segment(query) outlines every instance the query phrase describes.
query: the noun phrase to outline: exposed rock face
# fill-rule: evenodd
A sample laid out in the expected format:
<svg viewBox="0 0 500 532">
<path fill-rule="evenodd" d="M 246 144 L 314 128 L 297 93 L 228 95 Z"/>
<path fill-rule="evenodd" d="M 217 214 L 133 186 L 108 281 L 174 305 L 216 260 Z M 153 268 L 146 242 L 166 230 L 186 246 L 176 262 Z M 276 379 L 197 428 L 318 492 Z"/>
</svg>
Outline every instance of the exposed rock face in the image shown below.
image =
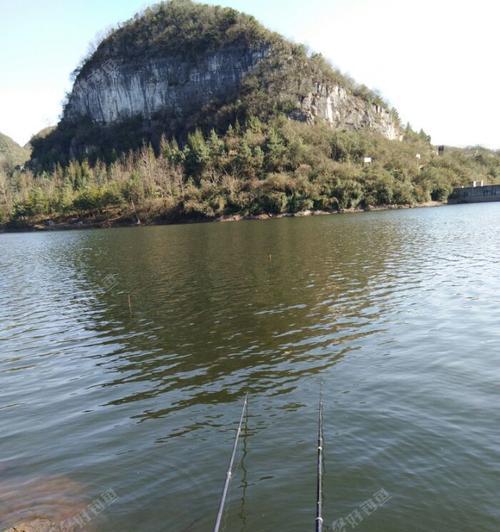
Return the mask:
<svg viewBox="0 0 500 532">
<path fill-rule="evenodd" d="M 149 120 L 155 112 L 163 111 L 181 118 L 218 99 L 227 99 L 236 96 L 243 80 L 271 50 L 262 49 L 256 50 L 230 48 L 203 55 L 194 62 L 175 56 L 148 60 L 140 63 L 114 60 L 109 60 L 76 82 L 66 110 L 65 118 L 75 122 L 84 116 L 100 124 L 112 124 L 124 119 L 138 116 Z M 364 100 L 341 86 L 330 86 L 317 82 L 313 82 L 314 89 L 300 102 L 299 109 L 291 114 L 292 118 L 304 121 L 325 120 L 335 128 L 363 129 L 367 128 L 382 134 L 390 139 L 398 139 L 401 135 L 399 126 L 389 111 L 382 107 Z"/>
<path fill-rule="evenodd" d="M 196 58 L 196 61 L 189 61 L 184 58 L 173 56 L 137 62 L 110 60 L 76 81 L 64 118 L 74 121 L 82 117 L 87 117 L 98 123 L 111 124 L 130 117 L 139 116 L 148 119 L 156 112 L 163 111 L 181 117 L 215 100 L 236 95 L 244 76 L 250 72 L 266 54 L 266 49 L 253 50 L 249 49 L 226 48 L 214 53 L 208 53 Z"/>
<path fill-rule="evenodd" d="M 76 82 L 64 117 L 73 121 L 86 117 L 97 123 L 111 124 L 130 117 L 139 116 L 148 119 L 159 110 L 181 117 L 217 99 L 225 99 L 236 95 L 243 79 L 251 72 L 266 55 L 267 50 L 244 50 L 231 48 L 202 56 L 194 63 L 178 57 L 169 57 L 136 64 L 110 60 Z M 292 112 L 292 118 L 305 121 L 324 120 L 336 128 L 362 129 L 367 128 L 382 134 L 390 139 L 398 139 L 401 134 L 399 126 L 389 111 L 382 107 L 366 101 L 340 86 L 327 86 L 321 83 L 314 83 L 315 89 L 300 102 L 300 111 Z"/>
<path fill-rule="evenodd" d="M 307 121 L 312 121 L 316 119 L 323 119 L 336 128 L 361 129 L 366 128 L 379 133 L 392 140 L 401 139 L 401 131 L 399 125 L 390 112 L 381 106 L 368 102 L 339 86 L 330 87 L 316 82 L 314 91 L 309 93 L 301 102 L 301 111 L 294 114 L 296 119 Z"/>
</svg>

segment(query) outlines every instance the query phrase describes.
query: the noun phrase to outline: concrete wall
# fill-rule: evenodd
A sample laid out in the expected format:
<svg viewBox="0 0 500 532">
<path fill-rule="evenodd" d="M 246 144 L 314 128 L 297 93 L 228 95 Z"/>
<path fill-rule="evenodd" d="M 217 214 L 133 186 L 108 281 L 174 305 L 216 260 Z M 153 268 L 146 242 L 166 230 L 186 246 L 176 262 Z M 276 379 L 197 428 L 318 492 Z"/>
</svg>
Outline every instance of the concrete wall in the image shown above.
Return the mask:
<svg viewBox="0 0 500 532">
<path fill-rule="evenodd" d="M 500 201 L 500 185 L 488 185 L 486 186 L 456 188 L 450 196 L 448 200 L 450 204 L 466 203 L 489 202 Z"/>
</svg>

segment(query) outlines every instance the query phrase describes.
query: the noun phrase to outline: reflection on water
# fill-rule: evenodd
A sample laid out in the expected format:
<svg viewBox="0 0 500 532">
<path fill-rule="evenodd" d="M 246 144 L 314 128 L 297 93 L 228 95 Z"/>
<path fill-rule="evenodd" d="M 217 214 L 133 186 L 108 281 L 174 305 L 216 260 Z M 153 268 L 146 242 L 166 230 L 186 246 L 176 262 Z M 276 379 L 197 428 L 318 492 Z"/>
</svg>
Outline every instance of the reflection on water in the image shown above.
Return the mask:
<svg viewBox="0 0 500 532">
<path fill-rule="evenodd" d="M 65 477 L 83 490 L 49 485 L 48 493 L 62 491 L 61 504 L 42 506 L 39 515 L 54 519 L 68 505 L 87 504 L 105 489 L 113 488 L 120 499 L 93 521 L 96 531 L 208 530 L 213 524 L 242 398 L 250 393 L 249 420 L 242 439 L 241 460 L 230 491 L 226 530 L 307 530 L 314 521 L 315 410 L 321 381 L 325 390 L 326 480 L 325 514 L 329 522 L 349 514 L 379 489 L 387 490 L 392 499 L 358 525 L 358 529 L 385 532 L 408 530 L 499 530 L 500 516 L 495 495 L 499 471 L 498 413 L 495 404 L 499 375 L 497 269 L 500 241 L 496 228 L 500 218 L 499 204 L 262 222 L 0 236 L 0 440 L 3 493 L 23 493 L 21 482 Z M 24 516 L 21 509 L 36 506 L 28 494 L 1 512 L 0 526 L 10 526 Z"/>
</svg>

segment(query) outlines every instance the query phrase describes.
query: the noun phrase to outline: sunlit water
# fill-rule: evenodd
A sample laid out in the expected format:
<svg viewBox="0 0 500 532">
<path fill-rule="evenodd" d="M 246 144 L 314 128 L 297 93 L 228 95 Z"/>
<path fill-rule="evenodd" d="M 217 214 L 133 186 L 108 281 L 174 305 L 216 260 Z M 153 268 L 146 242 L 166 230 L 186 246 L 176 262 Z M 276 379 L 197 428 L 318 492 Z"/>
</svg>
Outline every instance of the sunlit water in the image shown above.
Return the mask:
<svg viewBox="0 0 500 532">
<path fill-rule="evenodd" d="M 37 516 L 59 521 L 80 513 L 109 489 L 119 498 L 91 515 L 88 531 L 208 531 L 213 526 L 244 394 L 249 392 L 249 416 L 244 430 L 225 515 L 225 531 L 308 531 L 314 527 L 317 405 L 321 383 L 325 402 L 325 524 L 344 518 L 345 530 L 380 532 L 435 531 L 500 531 L 500 290 L 500 203 L 302 219 L 0 236 L 0 529 Z"/>
</svg>

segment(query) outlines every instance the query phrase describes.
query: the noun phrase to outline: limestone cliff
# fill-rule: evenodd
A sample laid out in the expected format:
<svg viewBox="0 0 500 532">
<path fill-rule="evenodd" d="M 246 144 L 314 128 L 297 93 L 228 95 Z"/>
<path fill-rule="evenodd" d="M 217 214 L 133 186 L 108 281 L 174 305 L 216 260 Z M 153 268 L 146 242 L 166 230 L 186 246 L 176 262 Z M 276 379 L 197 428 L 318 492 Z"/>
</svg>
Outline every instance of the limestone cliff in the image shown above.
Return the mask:
<svg viewBox="0 0 500 532">
<path fill-rule="evenodd" d="M 110 124 L 135 116 L 150 119 L 158 112 L 165 111 L 182 117 L 216 99 L 236 96 L 242 80 L 265 55 L 266 49 L 259 49 L 228 47 L 214 52 L 202 53 L 194 61 L 177 54 L 164 57 L 128 61 L 124 58 L 110 59 L 77 79 L 66 108 L 65 119 L 75 121 L 85 117 L 102 124 Z"/>
<path fill-rule="evenodd" d="M 165 111 L 180 117 L 187 117 L 193 110 L 201 108 L 212 101 L 236 96 L 243 80 L 265 56 L 269 49 L 256 50 L 231 48 L 201 55 L 195 63 L 175 56 L 136 63 L 123 61 L 109 60 L 76 81 L 65 114 L 66 120 L 77 121 L 83 117 L 102 124 L 111 124 L 137 116 L 150 120 L 157 112 Z M 297 99 L 298 108 L 289 114 L 291 118 L 310 122 L 318 119 L 326 121 L 334 127 L 357 129 L 368 128 L 392 139 L 398 139 L 401 134 L 399 126 L 392 113 L 382 105 L 364 100 L 342 86 L 333 84 L 329 86 L 320 82 L 314 82 L 312 90 L 304 97 Z"/>
<path fill-rule="evenodd" d="M 292 113 L 292 117 L 310 122 L 317 119 L 324 120 L 336 128 L 359 129 L 367 128 L 383 135 L 387 138 L 392 140 L 401 139 L 401 131 L 399 123 L 392 112 L 380 104 L 364 100 L 342 86 L 336 85 L 330 86 L 320 83 L 316 83 L 313 91 L 309 92 L 300 102 L 300 110 Z"/>
</svg>

